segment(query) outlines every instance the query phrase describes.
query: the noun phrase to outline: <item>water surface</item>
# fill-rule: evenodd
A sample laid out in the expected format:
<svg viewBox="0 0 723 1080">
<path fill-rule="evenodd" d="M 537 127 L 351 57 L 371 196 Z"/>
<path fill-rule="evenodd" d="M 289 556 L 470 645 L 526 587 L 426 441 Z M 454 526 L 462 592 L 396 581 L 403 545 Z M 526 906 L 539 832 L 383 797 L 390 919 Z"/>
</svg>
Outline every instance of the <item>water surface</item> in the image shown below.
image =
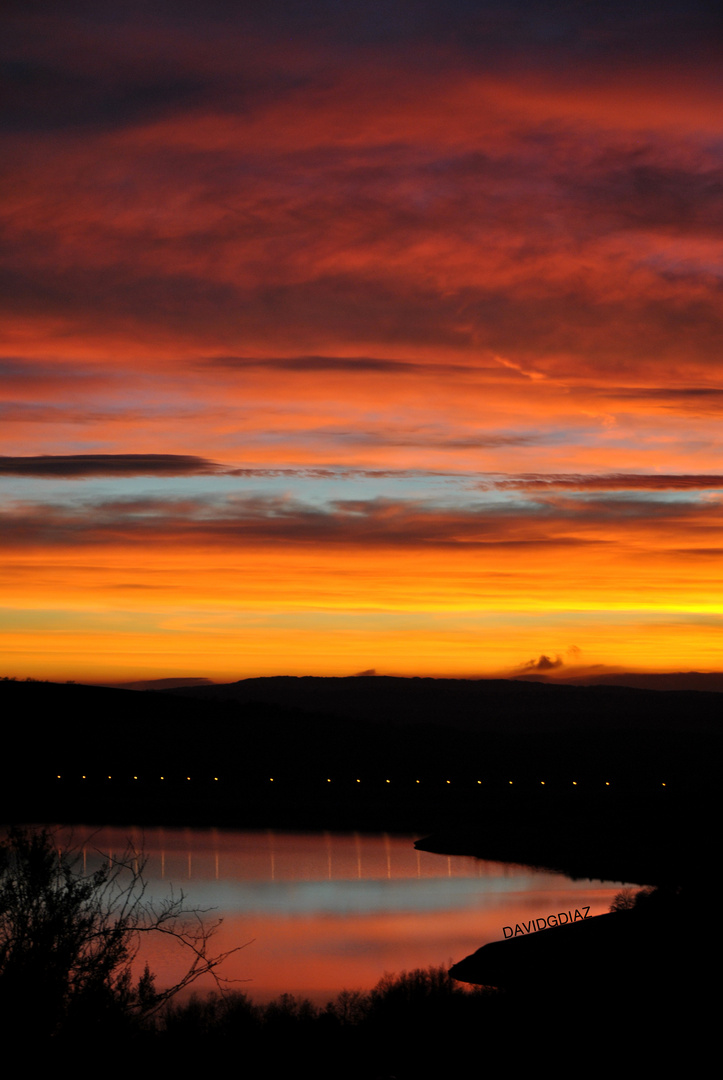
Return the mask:
<svg viewBox="0 0 723 1080">
<path fill-rule="evenodd" d="M 414 836 L 353 834 L 305 834 L 188 829 L 90 829 L 76 827 L 73 838 L 88 871 L 97 868 L 103 855 L 119 856 L 130 843 L 145 853 L 149 895 L 158 898 L 183 890 L 191 907 L 210 908 L 206 919 L 224 919 L 213 944 L 216 952 L 249 943 L 225 963 L 224 976 L 241 980 L 237 987 L 261 1002 L 286 991 L 324 1002 L 344 988 L 369 990 L 385 973 L 456 962 L 488 942 L 504 938 L 503 928 L 553 913 L 589 907 L 591 915 L 606 912 L 621 883 L 571 880 L 562 875 L 468 857 L 450 857 L 414 850 Z M 144 952 L 162 987 L 178 979 L 184 961 L 162 940 Z"/>
</svg>

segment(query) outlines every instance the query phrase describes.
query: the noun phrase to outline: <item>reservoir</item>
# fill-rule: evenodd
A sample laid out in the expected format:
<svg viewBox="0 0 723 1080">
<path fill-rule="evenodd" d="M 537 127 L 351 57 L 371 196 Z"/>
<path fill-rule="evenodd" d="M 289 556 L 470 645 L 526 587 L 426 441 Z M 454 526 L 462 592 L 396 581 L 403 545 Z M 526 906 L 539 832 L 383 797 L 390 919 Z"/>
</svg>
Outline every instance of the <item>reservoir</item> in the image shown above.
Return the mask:
<svg viewBox="0 0 723 1080">
<path fill-rule="evenodd" d="M 343 989 L 370 990 L 384 974 L 441 965 L 449 967 L 486 943 L 504 938 L 503 929 L 550 914 L 588 907 L 590 916 L 605 913 L 624 883 L 570 879 L 560 874 L 504 863 L 416 851 L 412 835 L 262 832 L 213 829 L 101 828 L 78 827 L 58 833 L 59 843 L 72 845 L 87 873 L 97 869 L 106 857 L 119 858 L 131 846 L 145 857 L 146 896 L 158 900 L 183 890 L 188 908 L 204 909 L 206 922 L 222 920 L 212 944 L 214 954 L 245 944 L 219 972 L 256 1001 L 266 1001 L 285 992 L 323 1004 Z M 157 987 L 174 984 L 186 968 L 176 946 L 162 939 L 145 944 L 141 957 L 157 975 Z M 198 991 L 215 987 L 211 978 L 194 985 Z"/>
</svg>

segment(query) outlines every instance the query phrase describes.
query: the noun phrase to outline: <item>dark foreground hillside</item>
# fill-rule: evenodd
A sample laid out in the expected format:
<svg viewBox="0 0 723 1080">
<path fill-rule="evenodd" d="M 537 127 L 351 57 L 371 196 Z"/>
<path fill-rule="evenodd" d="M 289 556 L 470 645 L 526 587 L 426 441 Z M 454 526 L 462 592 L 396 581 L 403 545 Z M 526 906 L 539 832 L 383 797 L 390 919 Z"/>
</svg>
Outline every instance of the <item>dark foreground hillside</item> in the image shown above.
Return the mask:
<svg viewBox="0 0 723 1080">
<path fill-rule="evenodd" d="M 715 1017 L 702 985 L 672 983 L 648 997 L 622 972 L 616 983 L 611 978 L 564 987 L 546 986 L 543 975 L 537 993 L 509 992 L 480 988 L 471 994 L 441 970 L 419 970 L 385 976 L 370 994 L 348 990 L 322 1008 L 288 995 L 260 1007 L 242 993 L 197 998 L 161 1017 L 155 1030 L 136 1030 L 119 1027 L 38 1040 L 29 1021 L 26 1040 L 12 1032 L 13 1044 L 25 1043 L 25 1061 L 55 1064 L 58 1054 L 107 1055 L 109 1046 L 125 1061 L 129 1054 L 147 1070 L 154 1067 L 181 1073 L 208 1068 L 209 1060 L 231 1062 L 247 1075 L 284 1079 L 314 1065 L 309 1075 L 327 1080 L 437 1080 L 441 1076 L 533 1073 L 543 1063 L 567 1076 L 572 1070 L 598 1075 L 618 1072 L 681 1069 L 697 1074 L 706 1065 L 713 1046 Z"/>
<path fill-rule="evenodd" d="M 251 827 L 412 830 L 426 836 L 418 846 L 564 870 L 573 875 L 664 886 L 667 895 L 687 897 L 673 924 L 666 913 L 646 947 L 656 963 L 631 964 L 605 945 L 596 963 L 561 978 L 555 955 L 542 966 L 525 960 L 541 943 L 506 942 L 535 978 L 493 990 L 465 994 L 443 974 L 415 973 L 388 980 L 375 995 L 348 994 L 322 1010 L 287 997 L 262 1010 L 241 996 L 186 1004 L 154 1031 L 106 1031 L 82 1035 L 89 1052 L 112 1045 L 135 1046 L 146 1062 L 187 1069 L 223 1049 L 254 1075 L 285 1076 L 313 1060 L 314 1075 L 377 1078 L 438 1076 L 473 1070 L 537 1068 L 540 1063 L 596 1070 L 683 1064 L 695 1073 L 713 1028 L 708 985 L 703 985 L 706 957 L 693 888 L 712 855 L 717 817 L 720 696 L 712 693 L 660 692 L 608 687 L 555 687 L 536 684 L 358 678 L 345 680 L 249 680 L 227 687 L 198 687 L 167 694 L 29 682 L 0 681 L 0 707 L 4 721 L 4 780 L 0 793 L 0 821 L 216 825 Z M 32 1001 L 7 1036 L 56 1057 L 63 1040 L 42 1046 L 33 1037 Z"/>
</svg>

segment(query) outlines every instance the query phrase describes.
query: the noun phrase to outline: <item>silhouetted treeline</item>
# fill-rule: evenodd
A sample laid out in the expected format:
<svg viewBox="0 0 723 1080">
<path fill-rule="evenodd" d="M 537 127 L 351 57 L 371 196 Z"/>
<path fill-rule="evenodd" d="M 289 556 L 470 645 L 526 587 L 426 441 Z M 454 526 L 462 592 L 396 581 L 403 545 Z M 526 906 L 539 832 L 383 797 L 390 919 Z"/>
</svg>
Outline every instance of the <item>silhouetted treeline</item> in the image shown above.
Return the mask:
<svg viewBox="0 0 723 1080">
<path fill-rule="evenodd" d="M 634 991 L 629 972 L 619 971 L 619 996 L 610 992 L 611 979 L 597 993 L 593 974 L 576 986 L 547 988 L 534 995 L 504 992 L 491 988 L 465 989 L 439 967 L 385 976 L 371 992 L 344 991 L 323 1007 L 287 994 L 262 1005 L 243 993 L 213 994 L 173 1006 L 152 1025 L 126 1031 L 114 1050 L 141 1054 L 139 1061 L 187 1070 L 217 1059 L 236 1062 L 242 1073 L 285 1078 L 307 1068 L 314 1077 L 360 1080 L 405 1080 L 538 1067 L 541 1060 L 549 1064 L 574 1062 L 576 1069 L 638 1063 L 648 1068 L 671 1063 L 675 1054 L 684 1054 L 687 1066 L 694 1071 L 713 1035 L 702 1014 L 691 1014 L 690 987 L 672 986 L 652 1001 Z M 102 1052 L 109 1044 L 91 1032 L 85 1046 Z M 55 1042 L 54 1052 L 63 1047 L 64 1039 Z"/>
</svg>

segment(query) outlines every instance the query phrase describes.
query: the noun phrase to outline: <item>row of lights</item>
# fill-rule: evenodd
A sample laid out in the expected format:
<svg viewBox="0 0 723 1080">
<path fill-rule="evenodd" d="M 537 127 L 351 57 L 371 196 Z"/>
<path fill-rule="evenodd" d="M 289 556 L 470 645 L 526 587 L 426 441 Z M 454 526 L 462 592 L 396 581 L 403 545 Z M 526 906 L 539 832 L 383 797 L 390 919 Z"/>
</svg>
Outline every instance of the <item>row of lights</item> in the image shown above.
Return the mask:
<svg viewBox="0 0 723 1080">
<path fill-rule="evenodd" d="M 86 774 L 82 774 L 80 778 L 82 780 L 86 780 L 89 778 Z M 63 779 L 62 774 L 56 774 L 56 779 L 60 780 Z M 131 778 L 135 781 L 138 781 L 140 778 L 136 774 Z M 109 780 L 113 779 L 112 775 L 108 774 L 105 778 Z M 163 774 L 158 778 L 161 780 L 165 780 L 166 778 Z M 219 780 L 219 776 L 214 776 L 213 778 L 214 782 Z M 189 775 L 184 778 L 188 781 L 192 779 Z"/>
<path fill-rule="evenodd" d="M 55 774 L 58 781 L 63 779 L 62 774 Z M 606 780 L 603 785 L 610 788 L 611 782 Z M 448 779 L 444 783 L 449 786 L 454 782 Z M 84 774 L 80 778 L 82 781 L 88 779 L 88 776 Z M 140 778 L 135 774 L 132 779 L 137 782 Z M 269 777 L 269 783 L 275 782 L 275 777 Z M 483 780 L 477 780 L 476 785 L 483 785 Z M 578 786 L 578 781 L 572 781 L 571 786 Z M 213 781 L 218 783 L 219 777 L 214 775 Z M 105 778 L 109 780 L 113 779 L 112 775 L 108 774 Z M 327 777 L 326 783 L 330 784 L 334 781 Z M 159 778 L 163 782 L 167 776 L 161 775 Z M 362 779 L 356 779 L 356 784 L 362 784 Z M 540 785 L 545 786 L 547 781 L 541 780 Z M 191 776 L 185 776 L 186 781 L 191 781 Z M 421 784 L 422 780 L 416 779 L 415 784 Z M 386 779 L 385 783 L 390 784 L 393 782 L 389 779 Z M 516 782 L 509 780 L 507 784 L 512 785 Z M 660 786 L 665 787 L 667 786 L 665 782 L 661 782 Z"/>
</svg>

